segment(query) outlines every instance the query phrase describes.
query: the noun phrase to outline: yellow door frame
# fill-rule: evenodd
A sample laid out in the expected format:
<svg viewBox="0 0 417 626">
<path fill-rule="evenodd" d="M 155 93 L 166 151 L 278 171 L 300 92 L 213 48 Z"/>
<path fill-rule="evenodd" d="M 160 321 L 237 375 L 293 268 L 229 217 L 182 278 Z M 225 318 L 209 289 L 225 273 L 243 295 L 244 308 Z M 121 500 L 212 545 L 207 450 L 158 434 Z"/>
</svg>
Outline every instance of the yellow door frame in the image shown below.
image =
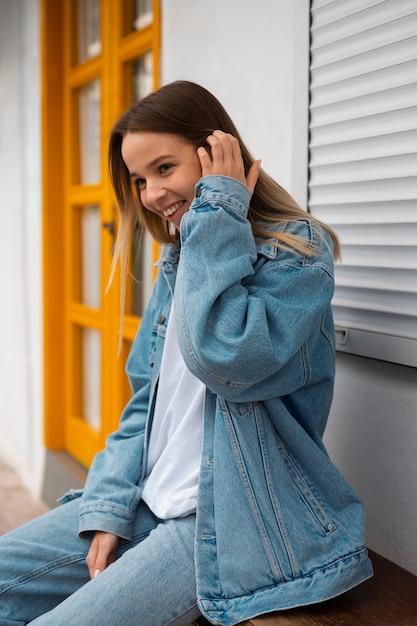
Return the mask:
<svg viewBox="0 0 417 626">
<path fill-rule="evenodd" d="M 103 223 L 112 221 L 114 206 L 107 181 L 106 158 L 102 154 L 101 189 L 73 184 L 77 165 L 74 155 L 78 154 L 77 140 L 70 131 L 68 121 L 73 105 L 71 90 L 98 75 L 101 79 L 101 133 L 104 138 L 120 112 L 130 103 L 129 82 L 126 78 L 127 65 L 146 50 L 152 49 L 154 66 L 154 88 L 159 84 L 160 14 L 159 0 L 153 0 L 153 23 L 138 32 L 128 32 L 126 28 L 126 7 L 130 4 L 123 0 L 101 0 L 101 38 L 104 43 L 101 55 L 73 69 L 71 59 L 73 41 L 64 35 L 73 16 L 74 0 L 41 0 L 42 116 L 43 260 L 44 352 L 44 439 L 46 447 L 57 452 L 79 446 L 89 432 L 77 417 L 66 419 L 69 402 L 77 403 L 80 385 L 74 378 L 74 361 L 77 349 L 72 333 L 68 331 L 68 323 L 87 323 L 90 315 L 92 326 L 106 331 L 102 350 L 103 372 L 101 383 L 106 399 L 106 417 L 100 433 L 92 444 L 95 454 L 104 444 L 105 436 L 116 427 L 120 412 L 128 393 L 122 358 L 116 361 L 119 327 L 118 300 L 117 287 L 109 294 L 103 316 L 99 318 L 94 311 L 77 306 L 68 295 L 68 286 L 74 285 L 74 276 L 79 269 L 67 261 L 69 245 L 78 246 L 77 239 L 68 240 L 71 230 L 69 206 L 88 204 L 89 198 L 101 206 Z M 125 319 L 123 341 L 125 357 L 136 333 L 139 319 L 128 314 Z M 88 467 L 94 453 L 89 449 L 75 457 Z M 103 229 L 101 238 L 102 248 L 111 246 L 110 234 Z"/>
</svg>

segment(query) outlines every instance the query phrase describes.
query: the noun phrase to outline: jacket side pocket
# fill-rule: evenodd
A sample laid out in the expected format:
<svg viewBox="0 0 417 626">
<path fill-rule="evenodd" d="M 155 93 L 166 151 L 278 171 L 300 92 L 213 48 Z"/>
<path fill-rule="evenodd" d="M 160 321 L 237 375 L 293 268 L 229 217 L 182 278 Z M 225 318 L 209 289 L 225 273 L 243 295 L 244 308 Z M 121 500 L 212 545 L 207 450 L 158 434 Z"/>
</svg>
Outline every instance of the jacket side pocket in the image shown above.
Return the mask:
<svg viewBox="0 0 417 626">
<path fill-rule="evenodd" d="M 315 495 L 300 471 L 295 462 L 290 456 L 285 447 L 281 445 L 279 449 L 285 465 L 300 496 L 315 520 L 326 536 L 336 530 L 336 526 L 327 513 Z"/>
</svg>

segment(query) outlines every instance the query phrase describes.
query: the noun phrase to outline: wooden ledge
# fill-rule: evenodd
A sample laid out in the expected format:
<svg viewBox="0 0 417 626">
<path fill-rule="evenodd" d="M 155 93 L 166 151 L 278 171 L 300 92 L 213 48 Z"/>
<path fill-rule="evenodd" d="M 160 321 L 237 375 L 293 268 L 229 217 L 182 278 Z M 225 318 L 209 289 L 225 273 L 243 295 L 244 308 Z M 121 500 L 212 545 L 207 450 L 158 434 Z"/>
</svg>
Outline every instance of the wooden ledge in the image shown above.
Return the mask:
<svg viewBox="0 0 417 626">
<path fill-rule="evenodd" d="M 370 557 L 373 564 L 375 573 L 373 577 L 353 589 L 334 599 L 320 604 L 272 613 L 243 622 L 238 626 L 417 626 L 417 577 L 375 553 L 370 552 Z M 201 618 L 195 622 L 195 626 L 209 626 L 209 622 Z"/>
</svg>

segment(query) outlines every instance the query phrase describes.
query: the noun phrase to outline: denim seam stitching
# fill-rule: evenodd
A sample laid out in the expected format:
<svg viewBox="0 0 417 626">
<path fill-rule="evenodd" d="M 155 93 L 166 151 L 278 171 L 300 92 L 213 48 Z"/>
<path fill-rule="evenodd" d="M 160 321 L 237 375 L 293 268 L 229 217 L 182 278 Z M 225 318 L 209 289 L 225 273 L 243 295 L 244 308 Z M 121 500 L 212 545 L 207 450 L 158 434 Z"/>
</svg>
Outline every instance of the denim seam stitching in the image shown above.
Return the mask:
<svg viewBox="0 0 417 626">
<path fill-rule="evenodd" d="M 13 588 L 26 583 L 32 580 L 59 568 L 77 562 L 85 561 L 86 557 L 86 554 L 77 554 L 56 560 L 23 576 L 12 581 L 0 587 L 0 594 L 4 593 Z"/>
</svg>

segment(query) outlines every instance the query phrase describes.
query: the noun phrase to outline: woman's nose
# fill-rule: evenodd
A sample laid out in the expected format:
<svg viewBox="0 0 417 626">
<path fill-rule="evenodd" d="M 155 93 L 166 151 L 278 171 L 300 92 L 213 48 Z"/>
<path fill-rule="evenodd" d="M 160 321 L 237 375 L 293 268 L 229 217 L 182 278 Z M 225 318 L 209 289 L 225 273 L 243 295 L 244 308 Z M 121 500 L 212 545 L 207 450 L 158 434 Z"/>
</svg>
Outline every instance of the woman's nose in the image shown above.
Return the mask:
<svg viewBox="0 0 417 626">
<path fill-rule="evenodd" d="M 166 195 L 166 191 L 163 185 L 160 181 L 156 181 L 148 180 L 146 186 L 146 198 L 148 203 L 153 204 L 157 203 L 161 199 Z"/>
</svg>

